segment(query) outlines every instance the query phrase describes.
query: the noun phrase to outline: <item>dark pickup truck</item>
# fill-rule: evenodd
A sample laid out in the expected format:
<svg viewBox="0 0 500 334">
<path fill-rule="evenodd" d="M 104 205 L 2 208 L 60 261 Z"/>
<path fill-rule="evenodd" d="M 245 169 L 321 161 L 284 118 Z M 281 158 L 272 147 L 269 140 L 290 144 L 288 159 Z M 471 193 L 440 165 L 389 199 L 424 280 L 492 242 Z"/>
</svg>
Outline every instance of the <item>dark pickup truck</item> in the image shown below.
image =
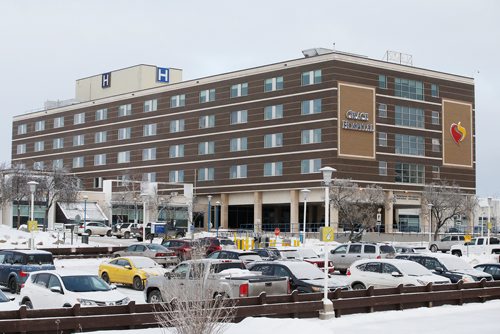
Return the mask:
<svg viewBox="0 0 500 334">
<path fill-rule="evenodd" d="M 0 250 L 0 284 L 8 287 L 12 293 L 18 293 L 23 284 L 25 283 L 30 273 L 34 271 L 43 270 L 54 270 L 53 258 L 50 252 L 39 250 Z"/>
<path fill-rule="evenodd" d="M 153 225 L 153 231 L 151 231 L 151 223 L 147 223 L 145 230 L 146 238 L 144 239 L 149 240 L 155 237 L 162 237 L 165 239 L 176 238 L 180 238 L 184 237 L 188 229 L 184 227 L 176 227 L 174 224 L 166 222 L 154 222 Z M 136 227 L 131 228 L 131 232 L 133 236 L 137 238 L 138 241 L 143 241 L 143 230 L 141 224 L 137 224 Z"/>
</svg>

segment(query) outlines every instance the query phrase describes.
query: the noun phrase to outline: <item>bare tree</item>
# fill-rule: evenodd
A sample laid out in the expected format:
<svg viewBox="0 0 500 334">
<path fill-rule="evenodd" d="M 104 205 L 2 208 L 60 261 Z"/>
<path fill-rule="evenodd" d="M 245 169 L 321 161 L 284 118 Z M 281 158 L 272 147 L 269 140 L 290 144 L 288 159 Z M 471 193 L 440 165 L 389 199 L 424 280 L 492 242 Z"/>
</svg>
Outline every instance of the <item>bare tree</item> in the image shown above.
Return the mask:
<svg viewBox="0 0 500 334">
<path fill-rule="evenodd" d="M 431 205 L 431 224 L 434 234 L 433 239 L 437 240 L 440 229 L 449 222 L 453 221 L 456 216 L 465 216 L 469 217 L 476 204 L 475 199 L 465 193 L 455 184 L 450 184 L 445 181 L 441 181 L 440 183 L 433 183 L 425 186 L 423 193 L 423 198 L 426 203 Z"/>
<path fill-rule="evenodd" d="M 2 185 L 2 204 L 6 203 L 11 202 L 15 203 L 16 213 L 17 219 L 15 228 L 21 226 L 21 206 L 22 202 L 28 199 L 30 195 L 30 191 L 29 189 L 28 182 L 31 178 L 31 171 L 25 169 L 18 165 L 16 165 L 9 169 L 10 170 L 5 170 L 6 175 L 4 175 L 3 179 L 4 181 Z"/>
<path fill-rule="evenodd" d="M 37 197 L 45 203 L 45 218 L 43 226 L 43 230 L 46 230 L 48 222 L 48 213 L 50 209 L 56 201 L 70 203 L 74 203 L 80 190 L 79 183 L 79 179 L 73 174 L 68 173 L 65 169 L 54 169 L 35 176 L 36 180 L 39 184 L 37 187 Z"/>
<path fill-rule="evenodd" d="M 376 224 L 376 216 L 378 208 L 386 206 L 384 192 L 381 187 L 374 185 L 370 185 L 365 188 L 361 188 L 355 183 L 350 180 L 344 179 L 338 179 L 333 182 L 330 191 L 330 199 L 333 207 L 337 209 L 339 213 L 339 221 L 344 227 L 350 231 L 349 241 L 357 241 L 361 239 L 362 233 L 366 230 L 374 229 Z"/>
</svg>

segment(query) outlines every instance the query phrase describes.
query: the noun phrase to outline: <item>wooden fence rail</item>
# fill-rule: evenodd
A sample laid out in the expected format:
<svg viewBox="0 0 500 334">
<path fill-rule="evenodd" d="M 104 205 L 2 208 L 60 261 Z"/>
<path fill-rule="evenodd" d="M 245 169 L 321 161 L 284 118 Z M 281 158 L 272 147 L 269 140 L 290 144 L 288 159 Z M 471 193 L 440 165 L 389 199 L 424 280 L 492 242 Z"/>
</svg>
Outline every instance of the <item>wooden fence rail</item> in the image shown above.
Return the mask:
<svg viewBox="0 0 500 334">
<path fill-rule="evenodd" d="M 100 307 L 81 307 L 77 305 L 71 308 L 28 310 L 23 306 L 18 310 L 0 312 L 0 333 L 64 333 L 114 329 L 154 327 L 159 326 L 155 314 L 159 312 L 165 312 L 159 304 L 136 304 L 132 302 L 127 305 Z M 482 302 L 495 299 L 500 299 L 500 281 L 480 282 L 437 285 L 431 285 L 416 287 L 406 287 L 400 286 L 396 288 L 380 289 L 369 288 L 365 290 L 344 291 L 338 290 L 329 293 L 337 317 L 348 314 L 373 312 L 391 310 L 401 310 L 422 307 L 433 307 L 447 304 L 458 305 L 471 302 Z M 291 295 L 269 296 L 262 294 L 258 297 L 242 298 L 234 301 L 235 313 L 234 321 L 239 321 L 249 316 L 287 317 L 317 317 L 323 306 L 322 301 L 323 293 L 299 294 L 295 290 Z"/>
</svg>

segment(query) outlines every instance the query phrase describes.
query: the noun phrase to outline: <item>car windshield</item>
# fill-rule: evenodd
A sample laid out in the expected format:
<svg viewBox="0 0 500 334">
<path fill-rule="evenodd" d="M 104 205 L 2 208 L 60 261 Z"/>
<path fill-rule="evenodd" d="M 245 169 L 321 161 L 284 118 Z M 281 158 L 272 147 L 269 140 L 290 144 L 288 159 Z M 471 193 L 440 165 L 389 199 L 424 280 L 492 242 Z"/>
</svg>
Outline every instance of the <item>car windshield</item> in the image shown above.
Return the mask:
<svg viewBox="0 0 500 334">
<path fill-rule="evenodd" d="M 152 243 L 145 246 L 152 250 L 159 251 L 168 251 L 168 250 L 165 246 L 158 244 L 154 244 Z"/>
<path fill-rule="evenodd" d="M 229 269 L 246 269 L 246 268 L 243 262 L 225 262 L 223 263 L 216 263 L 211 266 L 210 271 L 213 273 L 218 273 L 224 270 Z"/>
<path fill-rule="evenodd" d="M 288 267 L 295 276 L 300 280 L 316 280 L 324 278 L 324 272 L 314 265 L 306 262 L 295 262 L 289 264 Z"/>
<path fill-rule="evenodd" d="M 301 249 L 297 251 L 299 253 L 300 257 L 304 259 L 319 258 L 319 256 L 313 251 L 315 250 L 309 249 Z"/>
<path fill-rule="evenodd" d="M 10 301 L 10 300 L 0 289 L 0 302 L 6 302 Z"/>
<path fill-rule="evenodd" d="M 460 270 L 468 270 L 473 269 L 471 265 L 462 259 L 458 257 L 454 256 L 445 257 L 439 258 L 439 261 L 444 264 L 447 269 L 451 271 Z"/>
<path fill-rule="evenodd" d="M 430 275 L 433 273 L 432 272 L 423 266 L 415 262 L 411 261 L 400 261 L 402 262 L 397 264 L 398 269 L 404 273 L 410 276 L 415 276 Z"/>
<path fill-rule="evenodd" d="M 130 259 L 134 266 L 139 269 L 146 268 L 151 268 L 159 266 L 155 261 L 149 258 L 143 257 L 144 258 L 138 257 L 140 258 L 136 258 Z"/>
<path fill-rule="evenodd" d="M 281 254 L 282 258 L 289 259 L 296 259 L 300 258 L 299 253 L 295 250 L 285 250 L 281 252 Z"/>
<path fill-rule="evenodd" d="M 120 228 L 128 228 L 130 225 L 130 223 L 124 223 L 120 225 Z"/>
<path fill-rule="evenodd" d="M 51 254 L 30 254 L 28 255 L 27 256 L 27 264 L 35 264 L 39 265 L 46 264 L 53 264 L 53 259 Z"/>
<path fill-rule="evenodd" d="M 395 253 L 395 251 L 394 247 L 393 247 L 389 245 L 381 245 L 380 248 L 380 253 L 383 254 Z"/>
<path fill-rule="evenodd" d="M 61 276 L 62 280 L 66 289 L 73 292 L 87 292 L 104 291 L 108 291 L 112 289 L 107 283 L 97 276 L 91 275 L 77 275 L 75 276 Z"/>
<path fill-rule="evenodd" d="M 234 242 L 232 240 L 228 239 L 221 239 L 220 242 L 220 244 L 225 245 L 234 245 Z"/>
</svg>

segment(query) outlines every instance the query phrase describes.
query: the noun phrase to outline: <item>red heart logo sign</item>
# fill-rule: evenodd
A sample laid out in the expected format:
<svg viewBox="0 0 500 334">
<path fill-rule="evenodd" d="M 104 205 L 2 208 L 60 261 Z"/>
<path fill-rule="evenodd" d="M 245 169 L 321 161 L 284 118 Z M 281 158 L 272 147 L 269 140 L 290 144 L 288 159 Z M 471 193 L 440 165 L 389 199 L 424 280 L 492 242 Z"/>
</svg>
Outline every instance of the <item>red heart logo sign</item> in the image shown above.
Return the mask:
<svg viewBox="0 0 500 334">
<path fill-rule="evenodd" d="M 466 136 L 466 131 L 464 127 L 462 125 L 461 127 L 461 122 L 458 122 L 458 124 L 456 123 L 452 123 L 450 128 L 450 132 L 454 141 L 458 144 L 464 140 Z"/>
</svg>

